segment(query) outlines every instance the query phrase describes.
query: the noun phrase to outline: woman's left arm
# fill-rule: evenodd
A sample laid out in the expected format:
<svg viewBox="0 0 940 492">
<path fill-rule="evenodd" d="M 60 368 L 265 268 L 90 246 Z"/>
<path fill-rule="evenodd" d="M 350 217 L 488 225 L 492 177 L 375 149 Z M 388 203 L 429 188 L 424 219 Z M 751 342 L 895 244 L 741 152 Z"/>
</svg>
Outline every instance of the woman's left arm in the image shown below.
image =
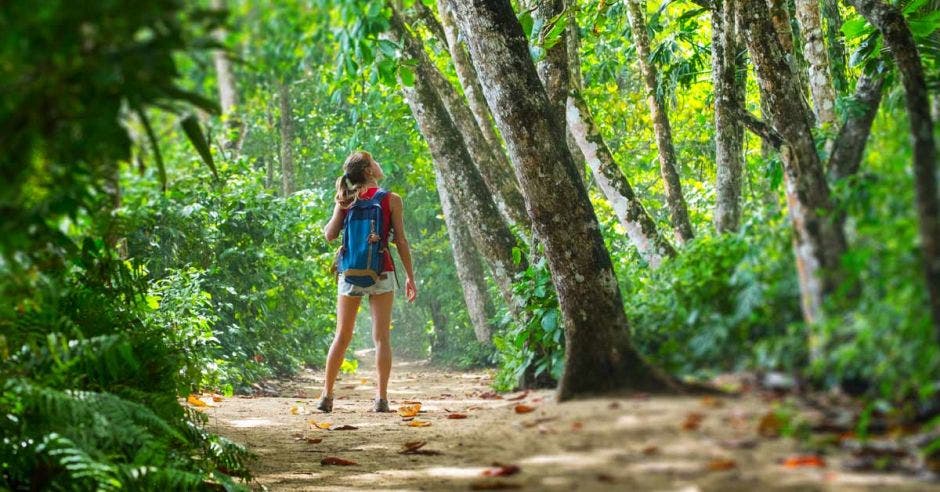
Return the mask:
<svg viewBox="0 0 940 492">
<path fill-rule="evenodd" d="M 418 294 L 414 280 L 414 274 L 410 247 L 406 235 L 403 220 L 403 202 L 401 198 L 398 194 L 390 193 L 390 202 L 392 225 L 394 229 L 394 244 L 396 245 L 404 267 L 406 275 L 406 297 L 409 302 L 413 302 Z"/>
</svg>

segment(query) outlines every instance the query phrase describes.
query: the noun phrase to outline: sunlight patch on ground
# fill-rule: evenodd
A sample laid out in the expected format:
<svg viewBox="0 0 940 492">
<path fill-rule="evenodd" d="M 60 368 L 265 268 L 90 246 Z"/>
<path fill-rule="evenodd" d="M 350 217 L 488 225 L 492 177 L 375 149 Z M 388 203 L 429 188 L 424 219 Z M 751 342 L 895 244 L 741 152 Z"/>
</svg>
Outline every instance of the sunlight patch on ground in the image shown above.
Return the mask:
<svg viewBox="0 0 940 492">
<path fill-rule="evenodd" d="M 573 469 L 586 468 L 603 465 L 612 461 L 614 457 L 623 455 L 623 450 L 611 448 L 593 450 L 588 453 L 569 453 L 537 455 L 526 458 L 520 461 L 520 464 L 527 465 L 553 465 L 568 469 Z"/>
<path fill-rule="evenodd" d="M 233 427 L 238 428 L 268 427 L 269 426 L 282 426 L 285 424 L 262 418 L 249 418 L 247 419 L 228 420 L 227 423 Z"/>
<path fill-rule="evenodd" d="M 432 467 L 424 470 L 428 476 L 446 478 L 477 478 L 488 468 L 482 467 Z"/>
<path fill-rule="evenodd" d="M 286 472 L 282 473 L 266 474 L 263 478 L 267 481 L 275 481 L 298 480 L 316 480 L 324 476 L 324 474 L 312 472 L 308 473 L 300 472 Z"/>
<path fill-rule="evenodd" d="M 700 473 L 703 469 L 703 463 L 699 461 L 683 460 L 671 460 L 669 461 L 662 460 L 658 461 L 633 463 L 627 467 L 632 471 L 642 473 Z"/>
</svg>

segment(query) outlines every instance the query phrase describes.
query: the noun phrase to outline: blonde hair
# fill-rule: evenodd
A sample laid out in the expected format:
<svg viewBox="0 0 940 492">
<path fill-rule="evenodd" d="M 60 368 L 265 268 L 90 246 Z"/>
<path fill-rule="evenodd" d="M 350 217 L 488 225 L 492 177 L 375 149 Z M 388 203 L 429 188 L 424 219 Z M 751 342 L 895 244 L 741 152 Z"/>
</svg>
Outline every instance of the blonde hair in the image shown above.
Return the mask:
<svg viewBox="0 0 940 492">
<path fill-rule="evenodd" d="M 368 180 L 365 172 L 374 160 L 368 151 L 355 151 L 348 156 L 344 163 L 343 168 L 344 174 L 336 180 L 336 194 L 334 200 L 341 208 L 348 209 L 355 203 L 360 193 Z"/>
</svg>

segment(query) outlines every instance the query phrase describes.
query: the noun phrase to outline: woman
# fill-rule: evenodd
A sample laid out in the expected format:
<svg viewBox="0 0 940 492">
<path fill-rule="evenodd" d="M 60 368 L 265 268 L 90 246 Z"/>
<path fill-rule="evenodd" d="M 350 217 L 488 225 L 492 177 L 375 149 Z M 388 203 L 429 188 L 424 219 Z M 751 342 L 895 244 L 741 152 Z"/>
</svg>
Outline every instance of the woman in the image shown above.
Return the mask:
<svg viewBox="0 0 940 492">
<path fill-rule="evenodd" d="M 325 384 L 318 409 L 324 412 L 332 412 L 334 384 L 346 350 L 351 340 L 358 310 L 363 296 L 369 294 L 378 374 L 377 390 L 373 408 L 374 412 L 389 412 L 387 386 L 391 368 L 391 349 L 389 343 L 389 335 L 395 283 L 391 254 L 386 247 L 383 273 L 378 281 L 370 287 L 361 287 L 347 282 L 341 274 L 338 279 L 337 318 L 337 330 L 327 360 Z M 381 168 L 368 152 L 358 151 L 351 154 L 344 163 L 344 175 L 337 179 L 334 212 L 324 231 L 327 241 L 332 241 L 338 237 L 343 228 L 345 215 L 357 199 L 370 199 L 379 189 L 378 183 L 384 176 Z M 395 230 L 391 242 L 397 246 L 406 273 L 405 290 L 407 302 L 413 302 L 417 294 L 414 278 L 411 255 L 403 223 L 403 205 L 401 197 L 394 193 L 388 193 L 381 203 L 384 225 L 381 234 L 384 243 L 388 244 L 391 231 Z"/>
</svg>

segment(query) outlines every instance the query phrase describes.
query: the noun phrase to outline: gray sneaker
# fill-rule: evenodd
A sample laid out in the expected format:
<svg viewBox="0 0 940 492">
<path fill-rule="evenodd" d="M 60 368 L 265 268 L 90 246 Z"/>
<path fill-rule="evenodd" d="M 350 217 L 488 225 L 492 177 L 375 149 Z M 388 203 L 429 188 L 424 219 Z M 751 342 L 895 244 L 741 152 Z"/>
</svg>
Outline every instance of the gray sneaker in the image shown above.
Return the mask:
<svg viewBox="0 0 940 492">
<path fill-rule="evenodd" d="M 317 404 L 317 409 L 325 413 L 331 413 L 333 406 L 333 398 L 325 396 L 320 399 L 318 406 Z"/>
<path fill-rule="evenodd" d="M 375 398 L 374 401 L 373 412 L 382 412 L 380 413 L 390 412 L 390 411 L 387 399 Z"/>
</svg>

